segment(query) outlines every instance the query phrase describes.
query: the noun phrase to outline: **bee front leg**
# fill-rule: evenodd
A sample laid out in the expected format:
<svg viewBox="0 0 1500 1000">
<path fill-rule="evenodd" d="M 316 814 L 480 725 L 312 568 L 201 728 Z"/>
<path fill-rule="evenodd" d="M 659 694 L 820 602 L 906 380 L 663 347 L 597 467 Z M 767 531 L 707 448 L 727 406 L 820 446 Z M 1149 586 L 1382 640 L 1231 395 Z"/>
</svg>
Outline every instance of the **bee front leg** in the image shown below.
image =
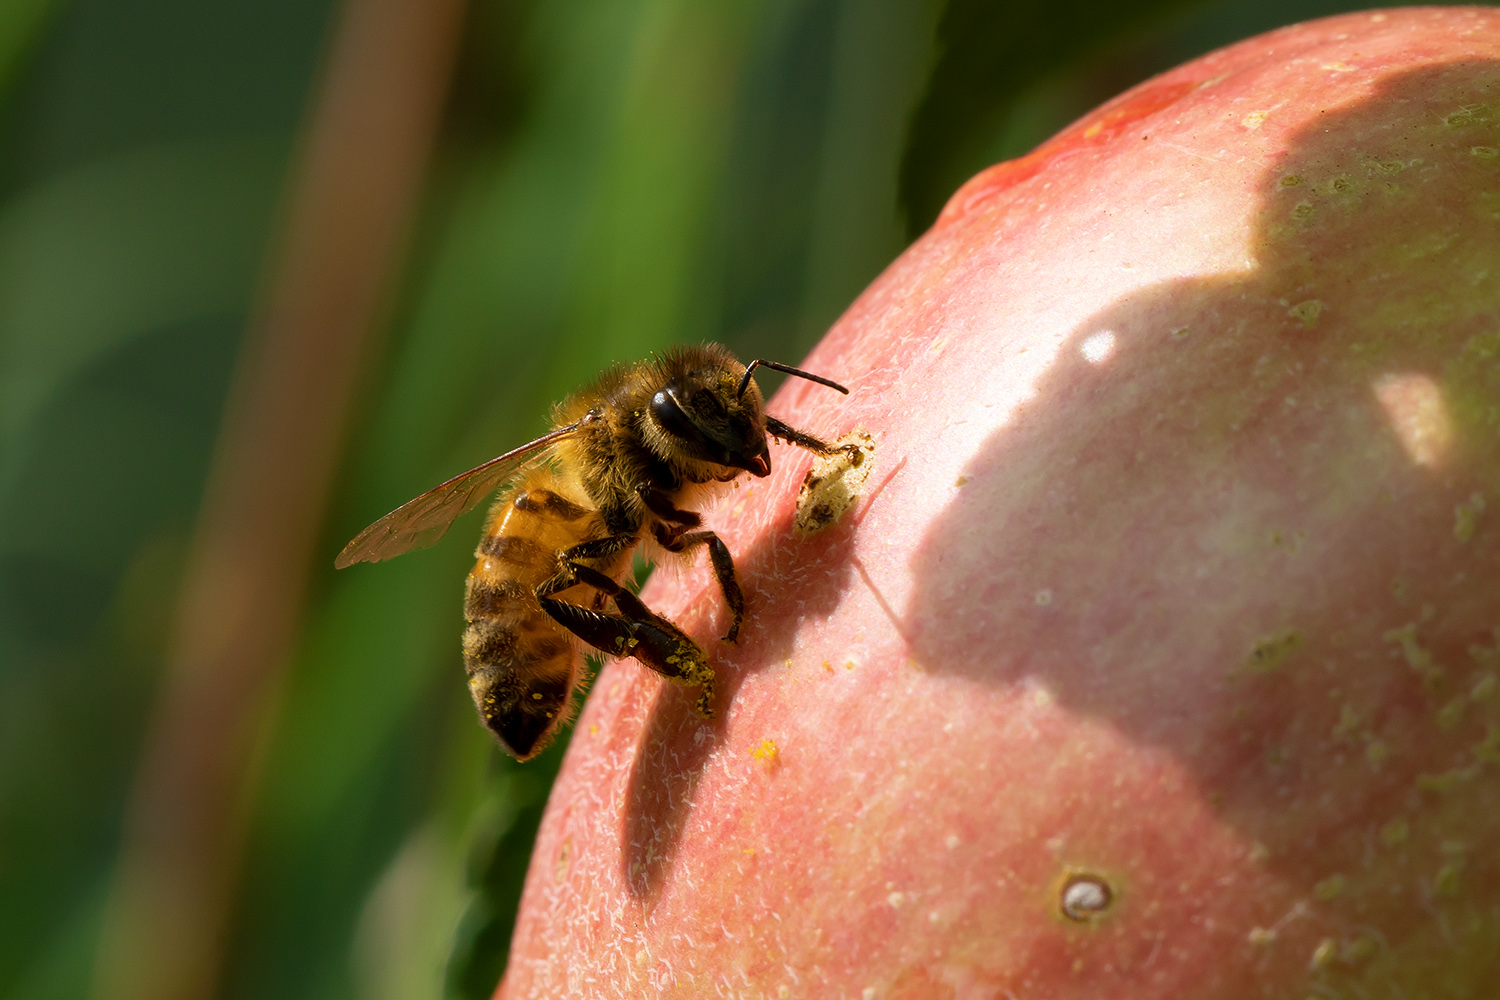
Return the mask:
<svg viewBox="0 0 1500 1000">
<path fill-rule="evenodd" d="M 797 430 L 767 414 L 765 419 L 767 432 L 779 440 L 793 444 L 820 455 L 830 455 L 836 452 L 843 451 L 849 455 L 853 464 L 857 465 L 863 460 L 863 455 L 858 444 L 835 446 L 813 436 Z"/>
<path fill-rule="evenodd" d="M 634 595 L 606 575 L 583 565 L 565 563 L 567 574 L 537 588 L 537 597 L 542 607 L 553 619 L 580 639 L 605 652 L 618 656 L 632 656 L 651 669 L 675 682 L 701 688 L 694 708 L 703 718 L 712 718 L 715 675 L 704 653 L 693 640 L 671 622 L 653 613 Z M 578 583 L 591 587 L 613 599 L 619 614 L 613 615 L 587 609 L 554 598 L 549 595 Z"/>
<path fill-rule="evenodd" d="M 765 419 L 766 431 L 775 438 L 823 455 L 830 454 L 837 449 L 818 438 L 797 430 L 768 414 Z"/>
</svg>

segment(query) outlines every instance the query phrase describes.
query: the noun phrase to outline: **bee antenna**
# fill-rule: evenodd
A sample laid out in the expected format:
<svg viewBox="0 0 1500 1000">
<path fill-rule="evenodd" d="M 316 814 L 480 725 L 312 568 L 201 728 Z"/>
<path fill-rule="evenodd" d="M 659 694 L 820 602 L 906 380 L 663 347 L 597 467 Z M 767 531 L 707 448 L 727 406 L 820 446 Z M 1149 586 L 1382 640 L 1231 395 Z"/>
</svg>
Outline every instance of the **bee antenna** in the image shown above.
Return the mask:
<svg viewBox="0 0 1500 1000">
<path fill-rule="evenodd" d="M 757 366 L 761 366 L 805 379 L 831 388 L 843 394 L 848 394 L 849 390 L 843 386 L 831 380 L 794 367 L 762 359 L 755 359 L 749 363 L 738 387 L 736 399 L 742 398 L 751 381 L 753 371 Z"/>
</svg>

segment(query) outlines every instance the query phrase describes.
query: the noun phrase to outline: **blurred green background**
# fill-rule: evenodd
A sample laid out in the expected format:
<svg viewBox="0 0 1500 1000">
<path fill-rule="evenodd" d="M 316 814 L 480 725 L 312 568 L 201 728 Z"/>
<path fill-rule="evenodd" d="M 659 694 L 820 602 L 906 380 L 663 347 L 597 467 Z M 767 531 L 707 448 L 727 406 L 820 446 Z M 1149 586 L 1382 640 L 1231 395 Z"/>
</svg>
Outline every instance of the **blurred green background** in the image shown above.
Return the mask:
<svg viewBox="0 0 1500 1000">
<path fill-rule="evenodd" d="M 335 575 L 331 557 L 363 524 L 426 488 L 543 430 L 547 404 L 604 366 L 679 341 L 717 339 L 740 353 L 796 362 L 863 286 L 931 221 L 952 189 L 981 167 L 1027 150 L 1095 104 L 1173 64 L 1261 30 L 1359 6 L 1322 0 L 1050 0 L 474 0 L 469 7 L 444 118 L 385 325 L 373 338 L 332 504 L 326 512 L 298 649 L 263 731 L 245 813 L 247 856 L 231 900 L 232 934 L 219 993 L 231 998 L 488 997 L 500 975 L 532 836 L 563 746 L 524 766 L 504 758 L 474 721 L 459 660 L 460 602 L 477 516 L 436 549 Z M 339 12 L 331 0 L 0 0 L 0 996 L 31 1000 L 91 997 L 103 915 L 121 851 L 123 815 L 162 671 L 183 567 L 236 358 L 264 275 L 289 174 Z"/>
</svg>

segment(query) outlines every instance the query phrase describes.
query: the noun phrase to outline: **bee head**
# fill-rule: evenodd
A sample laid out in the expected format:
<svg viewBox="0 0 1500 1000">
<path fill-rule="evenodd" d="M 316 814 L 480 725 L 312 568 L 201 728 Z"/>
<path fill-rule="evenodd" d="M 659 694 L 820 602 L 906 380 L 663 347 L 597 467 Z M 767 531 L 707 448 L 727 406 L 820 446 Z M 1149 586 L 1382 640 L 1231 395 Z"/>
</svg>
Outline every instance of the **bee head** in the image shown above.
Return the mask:
<svg viewBox="0 0 1500 1000">
<path fill-rule="evenodd" d="M 739 379 L 732 373 L 719 368 L 689 371 L 672 378 L 655 393 L 650 404 L 651 418 L 680 453 L 693 460 L 749 472 L 758 478 L 768 475 L 771 468 L 765 428 L 764 405 L 759 390 L 752 385 L 752 391 L 739 393 Z"/>
</svg>

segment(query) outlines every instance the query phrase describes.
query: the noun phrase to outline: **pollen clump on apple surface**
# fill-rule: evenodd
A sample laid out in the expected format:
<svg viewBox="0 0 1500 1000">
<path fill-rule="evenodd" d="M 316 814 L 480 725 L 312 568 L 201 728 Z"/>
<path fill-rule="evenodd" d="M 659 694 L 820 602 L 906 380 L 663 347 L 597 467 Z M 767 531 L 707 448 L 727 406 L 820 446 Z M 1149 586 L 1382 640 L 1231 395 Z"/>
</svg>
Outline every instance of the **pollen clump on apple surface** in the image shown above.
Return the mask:
<svg viewBox="0 0 1500 1000">
<path fill-rule="evenodd" d="M 866 430 L 858 429 L 832 442 L 835 451 L 815 458 L 800 487 L 796 503 L 795 528 L 799 535 L 806 537 L 837 523 L 858 500 L 874 467 L 875 440 Z"/>
</svg>

